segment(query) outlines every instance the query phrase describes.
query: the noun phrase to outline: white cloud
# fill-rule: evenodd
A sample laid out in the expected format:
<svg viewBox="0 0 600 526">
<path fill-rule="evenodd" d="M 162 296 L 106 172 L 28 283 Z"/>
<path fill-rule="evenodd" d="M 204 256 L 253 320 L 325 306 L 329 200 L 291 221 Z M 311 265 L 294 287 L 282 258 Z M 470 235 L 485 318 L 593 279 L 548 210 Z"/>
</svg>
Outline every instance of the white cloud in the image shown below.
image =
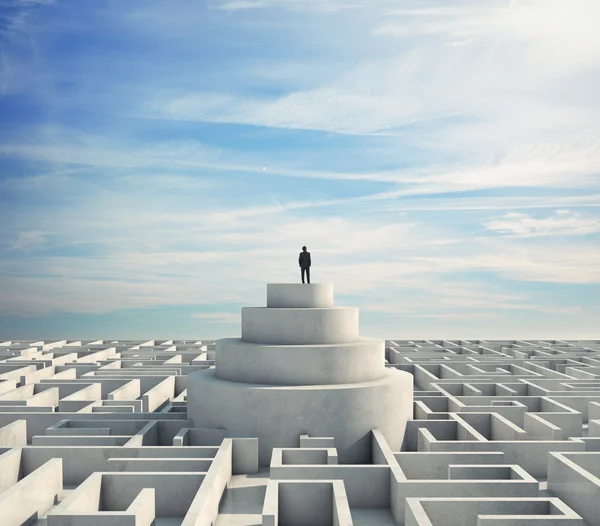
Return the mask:
<svg viewBox="0 0 600 526">
<path fill-rule="evenodd" d="M 505 2 L 477 3 L 464 1 L 449 5 L 435 1 L 429 9 L 420 8 L 418 3 L 409 3 L 408 9 L 391 11 L 389 2 L 370 3 L 370 11 L 379 9 L 380 23 L 372 35 L 365 35 L 359 40 L 363 50 L 381 38 L 400 35 L 401 41 L 390 40 L 386 57 L 381 58 L 380 48 L 366 59 L 353 48 L 348 49 L 348 56 L 359 55 L 352 67 L 336 81 L 272 98 L 257 99 L 213 93 L 194 93 L 164 100 L 158 99 L 152 108 L 173 119 L 244 123 L 280 127 L 320 129 L 348 133 L 368 133 L 421 120 L 460 115 L 477 117 L 483 126 L 489 120 L 498 134 L 545 127 L 595 121 L 578 101 L 568 98 L 570 86 L 564 86 L 564 77 L 574 73 L 593 72 L 600 59 L 600 39 L 594 20 L 600 17 L 600 5 L 593 0 L 575 0 L 567 5 L 560 0 L 522 2 L 509 8 Z M 293 4 L 278 2 L 248 3 L 257 6 Z M 571 105 L 555 97 L 558 92 L 565 94 Z M 596 100 L 591 90 L 586 103 Z M 426 35 L 426 40 L 410 40 L 420 36 Z M 443 46 L 458 41 L 460 46 Z"/>
<path fill-rule="evenodd" d="M 427 164 L 414 167 L 375 171 L 338 171 L 299 167 L 279 159 L 268 162 L 268 175 L 273 176 L 340 181 L 363 181 L 399 184 L 398 189 L 357 196 L 353 201 L 374 200 L 391 200 L 406 196 L 442 194 L 501 188 L 571 188 L 586 191 L 584 196 L 566 196 L 559 199 L 566 204 L 583 200 L 593 204 L 594 196 L 589 194 L 591 189 L 600 189 L 600 181 L 597 175 L 600 165 L 600 138 L 588 142 L 562 145 L 558 143 L 536 148 L 517 147 L 489 159 L 474 160 L 467 163 Z M 103 176 L 107 179 L 117 177 L 120 184 L 130 183 L 131 188 L 137 185 L 145 192 L 167 187 L 173 190 L 198 191 L 228 184 L 227 174 L 233 172 L 264 176 L 266 155 L 224 150 L 192 140 L 159 142 L 144 145 L 115 143 L 93 135 L 70 137 L 65 130 L 52 129 L 41 135 L 45 138 L 26 143 L 0 144 L 0 156 L 87 167 L 104 168 Z M 59 170 L 25 180 L 17 178 L 3 180 L 0 185 L 25 185 L 66 182 L 73 173 L 82 172 L 81 181 L 85 180 L 85 168 Z M 308 208 L 328 206 L 342 203 L 341 199 L 322 199 L 318 201 L 295 202 L 272 205 L 273 211 L 296 208 Z M 499 207 L 510 207 L 511 199 L 498 197 Z M 518 198 L 513 202 L 526 201 L 531 199 Z"/>
<path fill-rule="evenodd" d="M 418 314 L 414 316 L 417 318 L 425 318 L 434 320 L 455 321 L 465 322 L 465 321 L 488 320 L 496 320 L 502 317 L 502 315 L 497 313 L 475 312 L 467 312 L 463 313 L 437 313 Z"/>
<path fill-rule="evenodd" d="M 526 214 L 513 212 L 505 214 L 502 218 L 484 224 L 488 230 L 496 232 L 500 234 L 517 237 L 552 236 L 562 235 L 571 236 L 587 235 L 600 232 L 600 218 L 587 216 L 568 210 L 556 210 L 551 216 L 544 218 L 536 218 Z"/>
<path fill-rule="evenodd" d="M 33 12 L 40 8 L 54 4 L 56 0 L 0 0 L 1 17 L 0 22 L 0 95 L 17 92 L 32 82 L 31 75 L 25 66 L 35 54 L 35 44 L 30 34 L 28 26 Z"/>
<path fill-rule="evenodd" d="M 351 2 L 357 18 L 369 11 L 362 38 L 349 42 L 344 59 L 348 69 L 331 79 L 307 78 L 300 89 L 289 89 L 280 95 L 247 96 L 242 86 L 230 92 L 190 92 L 174 96 L 159 95 L 146 101 L 140 113 L 175 120 L 249 124 L 269 127 L 318 130 L 346 134 L 383 136 L 389 141 L 385 156 L 401 165 L 397 152 L 407 145 L 423 150 L 425 159 L 418 168 L 356 174 L 303 170 L 269 164 L 269 172 L 292 176 L 398 182 L 400 189 L 379 197 L 384 198 L 513 187 L 599 188 L 600 142 L 598 131 L 600 105 L 594 88 L 600 63 L 600 37 L 594 21 L 600 17 L 600 4 L 592 0 L 575 0 L 567 4 L 561 0 L 476 3 L 464 0 L 456 3 L 432 2 L 425 9 L 419 2 L 409 2 L 403 10 L 389 2 Z M 318 35 L 312 39 L 323 44 L 324 60 L 337 60 L 328 54 L 326 40 L 309 19 L 304 31 Z M 293 7 L 285 2 L 267 1 L 236 3 L 237 7 Z M 308 10 L 316 7 L 316 3 L 302 3 Z M 442 154 L 442 162 L 433 161 Z"/>
<path fill-rule="evenodd" d="M 148 168 L 170 166 L 174 164 L 210 167 L 219 157 L 220 151 L 193 140 L 177 141 L 161 141 L 153 144 L 131 145 L 115 142 L 102 136 L 81 133 L 73 134 L 64 129 L 42 127 L 40 131 L 36 129 L 33 136 L 29 142 L 7 143 L 0 145 L 0 156 L 42 161 L 49 163 L 81 164 L 87 166 L 119 168 Z"/>
<path fill-rule="evenodd" d="M 13 7 L 24 7 L 35 6 L 48 5 L 52 4 L 56 2 L 56 0 L 3 0 L 2 4 Z"/>
<path fill-rule="evenodd" d="M 451 272 L 487 271 L 514 280 L 538 282 L 580 284 L 600 284 L 600 250 L 595 245 L 566 243 L 559 245 L 549 243 L 539 246 L 526 247 L 513 245 L 484 242 L 478 252 L 471 252 L 464 256 L 450 255 L 444 258 L 416 258 L 423 269 Z"/>
<path fill-rule="evenodd" d="M 373 6 L 373 2 L 366 0 L 263 0 L 221 0 L 214 3 L 217 9 L 228 11 L 238 11 L 256 9 L 270 9 L 274 8 L 297 11 L 333 12 L 342 10 L 368 8 Z"/>
<path fill-rule="evenodd" d="M 235 324 L 239 325 L 241 322 L 241 313 L 217 312 L 203 312 L 201 313 L 192 313 L 190 317 L 198 319 L 208 320 L 217 323 L 224 323 Z"/>
<path fill-rule="evenodd" d="M 7 247 L 9 251 L 19 251 L 28 252 L 33 248 L 47 243 L 47 238 L 48 234 L 45 232 L 37 230 L 27 230 L 17 234 L 16 238 L 9 242 Z"/>
<path fill-rule="evenodd" d="M 392 212 L 425 211 L 474 211 L 530 209 L 541 209 L 562 207 L 581 208 L 600 208 L 600 194 L 587 194 L 589 195 L 566 196 L 562 195 L 544 196 L 526 196 L 502 195 L 481 197 L 445 195 L 425 198 L 414 198 L 409 202 L 390 200 L 380 203 L 379 210 Z M 384 194 L 377 198 L 383 200 Z"/>
<path fill-rule="evenodd" d="M 143 308 L 162 305 L 260 304 L 264 282 L 293 282 L 299 279 L 296 257 L 301 246 L 306 244 L 314 255 L 313 281 L 335 282 L 337 291 L 349 297 L 362 297 L 366 304 L 379 305 L 383 310 L 416 314 L 438 309 L 454 310 L 507 311 L 522 308 L 536 310 L 536 305 L 527 295 L 502 292 L 487 286 L 458 280 L 455 276 L 477 271 L 519 280 L 567 283 L 600 283 L 600 250 L 594 245 L 573 243 L 547 243 L 524 247 L 507 238 L 477 238 L 433 224 L 400 218 L 384 222 L 368 210 L 356 210 L 354 215 L 323 217 L 288 210 L 250 215 L 232 209 L 232 217 L 203 217 L 203 213 L 143 214 L 135 207 L 118 207 L 106 213 L 87 202 L 82 206 L 96 209 L 97 219 L 82 215 L 76 223 L 71 220 L 78 213 L 71 209 L 64 210 L 64 217 L 53 217 L 49 227 L 62 242 L 76 247 L 90 239 L 98 240 L 101 256 L 57 257 L 32 255 L 0 261 L 3 290 L 0 300 L 2 312 L 39 313 L 54 310 L 98 313 L 127 308 Z M 148 202 L 149 210 L 159 206 L 157 202 Z M 452 243 L 447 243 L 449 232 L 453 234 Z"/>
</svg>

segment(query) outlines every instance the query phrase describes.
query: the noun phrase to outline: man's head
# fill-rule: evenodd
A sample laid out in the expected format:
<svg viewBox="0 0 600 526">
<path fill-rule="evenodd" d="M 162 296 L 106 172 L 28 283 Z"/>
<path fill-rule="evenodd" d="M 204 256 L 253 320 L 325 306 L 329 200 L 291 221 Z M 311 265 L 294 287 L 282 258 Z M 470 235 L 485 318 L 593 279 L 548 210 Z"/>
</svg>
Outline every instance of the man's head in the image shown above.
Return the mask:
<svg viewBox="0 0 600 526">
<path fill-rule="evenodd" d="M 306 245 L 305 247 L 304 245 L 302 248 L 302 251 L 306 251 L 307 249 Z"/>
</svg>

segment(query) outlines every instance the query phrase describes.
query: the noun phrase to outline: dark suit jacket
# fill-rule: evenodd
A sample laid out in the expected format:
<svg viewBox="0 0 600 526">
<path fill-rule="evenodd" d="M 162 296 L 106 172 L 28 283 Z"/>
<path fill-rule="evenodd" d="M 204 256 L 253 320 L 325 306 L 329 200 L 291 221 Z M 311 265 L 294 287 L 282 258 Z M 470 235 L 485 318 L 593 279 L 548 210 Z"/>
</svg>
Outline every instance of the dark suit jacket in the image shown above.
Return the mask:
<svg viewBox="0 0 600 526">
<path fill-rule="evenodd" d="M 307 268 L 311 266 L 311 257 L 309 252 L 304 252 L 304 251 L 300 253 L 299 258 L 299 263 L 300 267 L 305 268 Z"/>
</svg>

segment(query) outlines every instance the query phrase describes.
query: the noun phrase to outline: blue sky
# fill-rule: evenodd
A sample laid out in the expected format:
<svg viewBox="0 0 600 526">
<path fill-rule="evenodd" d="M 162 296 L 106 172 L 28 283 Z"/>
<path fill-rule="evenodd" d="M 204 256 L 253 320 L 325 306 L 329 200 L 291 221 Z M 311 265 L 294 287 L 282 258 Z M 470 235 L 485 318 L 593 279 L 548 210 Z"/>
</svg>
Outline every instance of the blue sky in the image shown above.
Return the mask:
<svg viewBox="0 0 600 526">
<path fill-rule="evenodd" d="M 337 303 L 361 307 L 361 334 L 392 339 L 431 338 L 600 338 L 600 26 L 600 4 L 595 0 L 139 0 L 0 0 L 0 338 L 214 338 L 239 335 L 240 307 L 265 304 L 265 283 L 298 281 L 297 252 L 306 244 L 313 255 L 313 281 L 335 283 Z"/>
</svg>

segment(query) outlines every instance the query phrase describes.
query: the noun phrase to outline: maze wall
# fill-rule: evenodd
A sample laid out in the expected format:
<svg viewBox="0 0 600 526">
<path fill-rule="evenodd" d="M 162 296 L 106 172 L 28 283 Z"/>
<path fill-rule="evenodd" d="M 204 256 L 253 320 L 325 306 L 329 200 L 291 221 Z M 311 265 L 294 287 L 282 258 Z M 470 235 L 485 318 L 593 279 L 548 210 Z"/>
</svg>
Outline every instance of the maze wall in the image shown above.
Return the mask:
<svg viewBox="0 0 600 526">
<path fill-rule="evenodd" d="M 371 462 L 353 465 L 339 463 L 334 438 L 299 435 L 297 448 L 275 448 L 269 467 L 258 467 L 258 439 L 228 437 L 226 430 L 197 428 L 187 416 L 187 374 L 214 366 L 215 353 L 213 341 L 0 341 L 0 526 L 32 525 L 77 526 L 347 525 L 468 526 L 600 526 L 600 341 L 386 341 L 386 365 L 414 375 L 414 411 L 400 451 L 392 450 L 378 428 L 371 431 Z"/>
</svg>

